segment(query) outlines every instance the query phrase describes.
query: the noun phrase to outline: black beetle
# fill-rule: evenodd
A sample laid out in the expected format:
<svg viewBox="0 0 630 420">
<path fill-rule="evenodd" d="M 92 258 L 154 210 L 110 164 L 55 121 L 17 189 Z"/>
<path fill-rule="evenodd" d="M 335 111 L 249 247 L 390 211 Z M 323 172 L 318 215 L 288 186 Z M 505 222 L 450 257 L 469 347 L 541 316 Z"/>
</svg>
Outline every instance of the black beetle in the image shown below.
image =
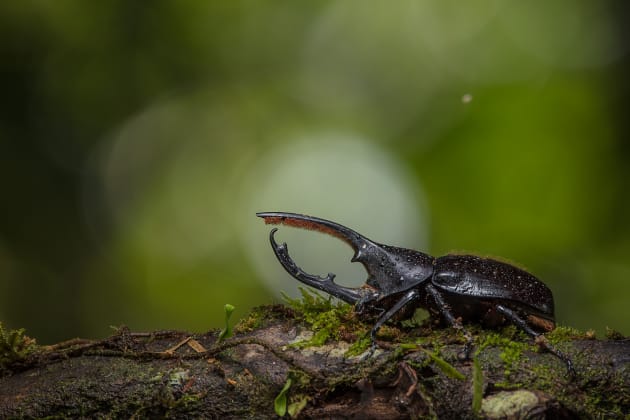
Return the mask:
<svg viewBox="0 0 630 420">
<path fill-rule="evenodd" d="M 354 250 L 353 262 L 357 261 L 363 264 L 369 274 L 365 285 L 357 288 L 343 287 L 334 282 L 335 274 L 329 273 L 325 278 L 306 273 L 290 258 L 286 243 L 279 245 L 274 238 L 277 227 L 270 232 L 270 241 L 276 257 L 288 273 L 301 282 L 331 295 L 353 305 L 358 312 L 368 309 L 382 312 L 371 330 L 372 352 L 375 347 L 375 334 L 382 325 L 403 309 L 423 307 L 433 316 L 440 316 L 451 326 L 462 331 L 466 339 L 463 357 L 468 358 L 473 338 L 462 326 L 462 321 L 480 321 L 496 325 L 509 321 L 521 328 L 539 344 L 565 362 L 570 372 L 574 373 L 571 360 L 550 344 L 541 333 L 555 329 L 553 296 L 549 288 L 534 276 L 523 270 L 507 263 L 471 255 L 448 255 L 436 258 L 418 251 L 379 244 L 342 225 L 323 219 L 299 214 L 280 212 L 261 212 L 256 214 L 268 224 L 282 224 L 322 232 L 336 237 L 348 243 Z"/>
</svg>

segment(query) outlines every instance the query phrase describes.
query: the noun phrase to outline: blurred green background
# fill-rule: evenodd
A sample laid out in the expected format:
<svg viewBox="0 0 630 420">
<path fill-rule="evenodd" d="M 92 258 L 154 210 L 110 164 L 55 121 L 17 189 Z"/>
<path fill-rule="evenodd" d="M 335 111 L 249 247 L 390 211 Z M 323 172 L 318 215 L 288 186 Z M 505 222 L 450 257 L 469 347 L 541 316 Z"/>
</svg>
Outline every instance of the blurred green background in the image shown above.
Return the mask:
<svg viewBox="0 0 630 420">
<path fill-rule="evenodd" d="M 258 211 L 294 211 L 336 220 L 382 243 L 417 248 L 438 256 L 455 250 L 504 257 L 526 267 L 553 288 L 559 323 L 602 333 L 606 326 L 630 334 L 630 185 L 628 5 L 622 1 L 480 1 L 316 2 L 214 1 L 95 2 L 56 0 L 0 2 L 0 321 L 12 328 L 24 327 L 43 344 L 78 336 L 101 337 L 110 334 L 109 325 L 125 324 L 136 330 L 175 328 L 200 331 L 222 326 L 224 303 L 236 305 L 235 317 L 244 316 L 251 306 L 279 301 L 278 291 L 295 292 L 296 283 L 279 267 L 268 244 L 268 228 L 253 215 Z M 343 284 L 358 285 L 366 276 L 360 265 L 348 263 L 353 252 L 337 240 L 284 227 L 278 234 L 304 269 L 318 273 L 336 272 Z"/>
</svg>

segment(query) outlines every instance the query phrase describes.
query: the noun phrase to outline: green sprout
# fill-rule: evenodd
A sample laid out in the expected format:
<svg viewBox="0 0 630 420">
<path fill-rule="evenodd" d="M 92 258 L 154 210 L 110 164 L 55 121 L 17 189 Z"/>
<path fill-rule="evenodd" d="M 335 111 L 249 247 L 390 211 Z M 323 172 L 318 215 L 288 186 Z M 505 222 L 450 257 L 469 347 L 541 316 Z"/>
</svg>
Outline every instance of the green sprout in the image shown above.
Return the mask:
<svg viewBox="0 0 630 420">
<path fill-rule="evenodd" d="M 438 356 L 437 352 L 429 352 L 425 350 L 425 352 L 431 359 L 435 364 L 443 373 L 452 378 L 460 380 L 464 380 L 465 376 L 460 372 L 452 365 L 440 357 Z"/>
<path fill-rule="evenodd" d="M 480 363 L 477 357 L 473 357 L 472 382 L 472 396 L 473 394 L 472 407 L 473 412 L 476 416 L 480 412 L 482 403 L 483 391 L 483 374 Z"/>
<path fill-rule="evenodd" d="M 229 304 L 225 304 L 224 308 L 225 314 L 225 329 L 222 330 L 219 335 L 218 340 L 219 341 L 226 339 L 232 336 L 232 330 L 229 323 L 230 318 L 235 308 L 233 305 Z"/>
<path fill-rule="evenodd" d="M 291 378 L 288 378 L 284 386 L 280 392 L 274 400 L 274 409 L 276 414 L 281 417 L 285 415 L 287 411 L 287 393 L 290 387 L 292 382 Z"/>
</svg>

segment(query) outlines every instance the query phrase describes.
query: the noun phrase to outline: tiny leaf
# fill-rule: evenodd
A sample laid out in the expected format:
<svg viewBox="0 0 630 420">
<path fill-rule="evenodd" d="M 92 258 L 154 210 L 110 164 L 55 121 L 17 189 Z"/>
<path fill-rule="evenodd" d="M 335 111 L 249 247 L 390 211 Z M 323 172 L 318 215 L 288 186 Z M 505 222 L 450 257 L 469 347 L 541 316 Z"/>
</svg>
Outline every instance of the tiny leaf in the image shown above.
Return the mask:
<svg viewBox="0 0 630 420">
<path fill-rule="evenodd" d="M 291 378 L 288 378 L 284 386 L 280 392 L 276 397 L 274 401 L 274 409 L 276 414 L 281 417 L 285 415 L 287 411 L 287 397 L 286 395 L 291 385 Z"/>
<path fill-rule="evenodd" d="M 448 376 L 456 379 L 463 380 L 465 379 L 465 376 L 449 363 L 435 354 L 436 353 L 431 353 L 427 352 L 431 358 L 440 369 Z"/>
<path fill-rule="evenodd" d="M 309 396 L 302 396 L 299 400 L 293 403 L 289 404 L 288 409 L 288 413 L 291 418 L 295 418 L 304 408 L 309 400 Z"/>
<path fill-rule="evenodd" d="M 473 397 L 472 402 L 472 409 L 476 416 L 478 414 L 481 408 L 483 393 L 483 373 L 478 359 L 475 357 L 473 358 L 472 381 L 472 393 Z"/>
<path fill-rule="evenodd" d="M 230 318 L 235 308 L 234 306 L 230 304 L 226 304 L 224 307 L 225 315 L 225 329 L 220 332 L 218 339 L 218 341 L 228 338 L 232 336 L 232 331 L 230 326 L 229 323 Z"/>
</svg>

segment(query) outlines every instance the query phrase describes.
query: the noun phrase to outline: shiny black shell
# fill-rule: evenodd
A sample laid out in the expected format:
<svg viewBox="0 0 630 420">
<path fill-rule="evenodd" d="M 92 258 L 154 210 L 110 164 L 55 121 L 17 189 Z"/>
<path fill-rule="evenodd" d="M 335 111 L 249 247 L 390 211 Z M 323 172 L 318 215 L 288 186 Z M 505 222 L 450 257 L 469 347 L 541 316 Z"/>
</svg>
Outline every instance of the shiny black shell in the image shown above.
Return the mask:
<svg viewBox="0 0 630 420">
<path fill-rule="evenodd" d="M 509 302 L 512 307 L 516 306 L 531 313 L 553 321 L 554 317 L 554 303 L 552 293 L 548 287 L 534 276 L 523 270 L 509 264 L 494 260 L 471 255 L 447 255 L 436 259 L 431 283 L 441 290 L 449 295 L 458 295 L 467 300 L 477 298 L 481 301 L 496 301 Z"/>
</svg>

